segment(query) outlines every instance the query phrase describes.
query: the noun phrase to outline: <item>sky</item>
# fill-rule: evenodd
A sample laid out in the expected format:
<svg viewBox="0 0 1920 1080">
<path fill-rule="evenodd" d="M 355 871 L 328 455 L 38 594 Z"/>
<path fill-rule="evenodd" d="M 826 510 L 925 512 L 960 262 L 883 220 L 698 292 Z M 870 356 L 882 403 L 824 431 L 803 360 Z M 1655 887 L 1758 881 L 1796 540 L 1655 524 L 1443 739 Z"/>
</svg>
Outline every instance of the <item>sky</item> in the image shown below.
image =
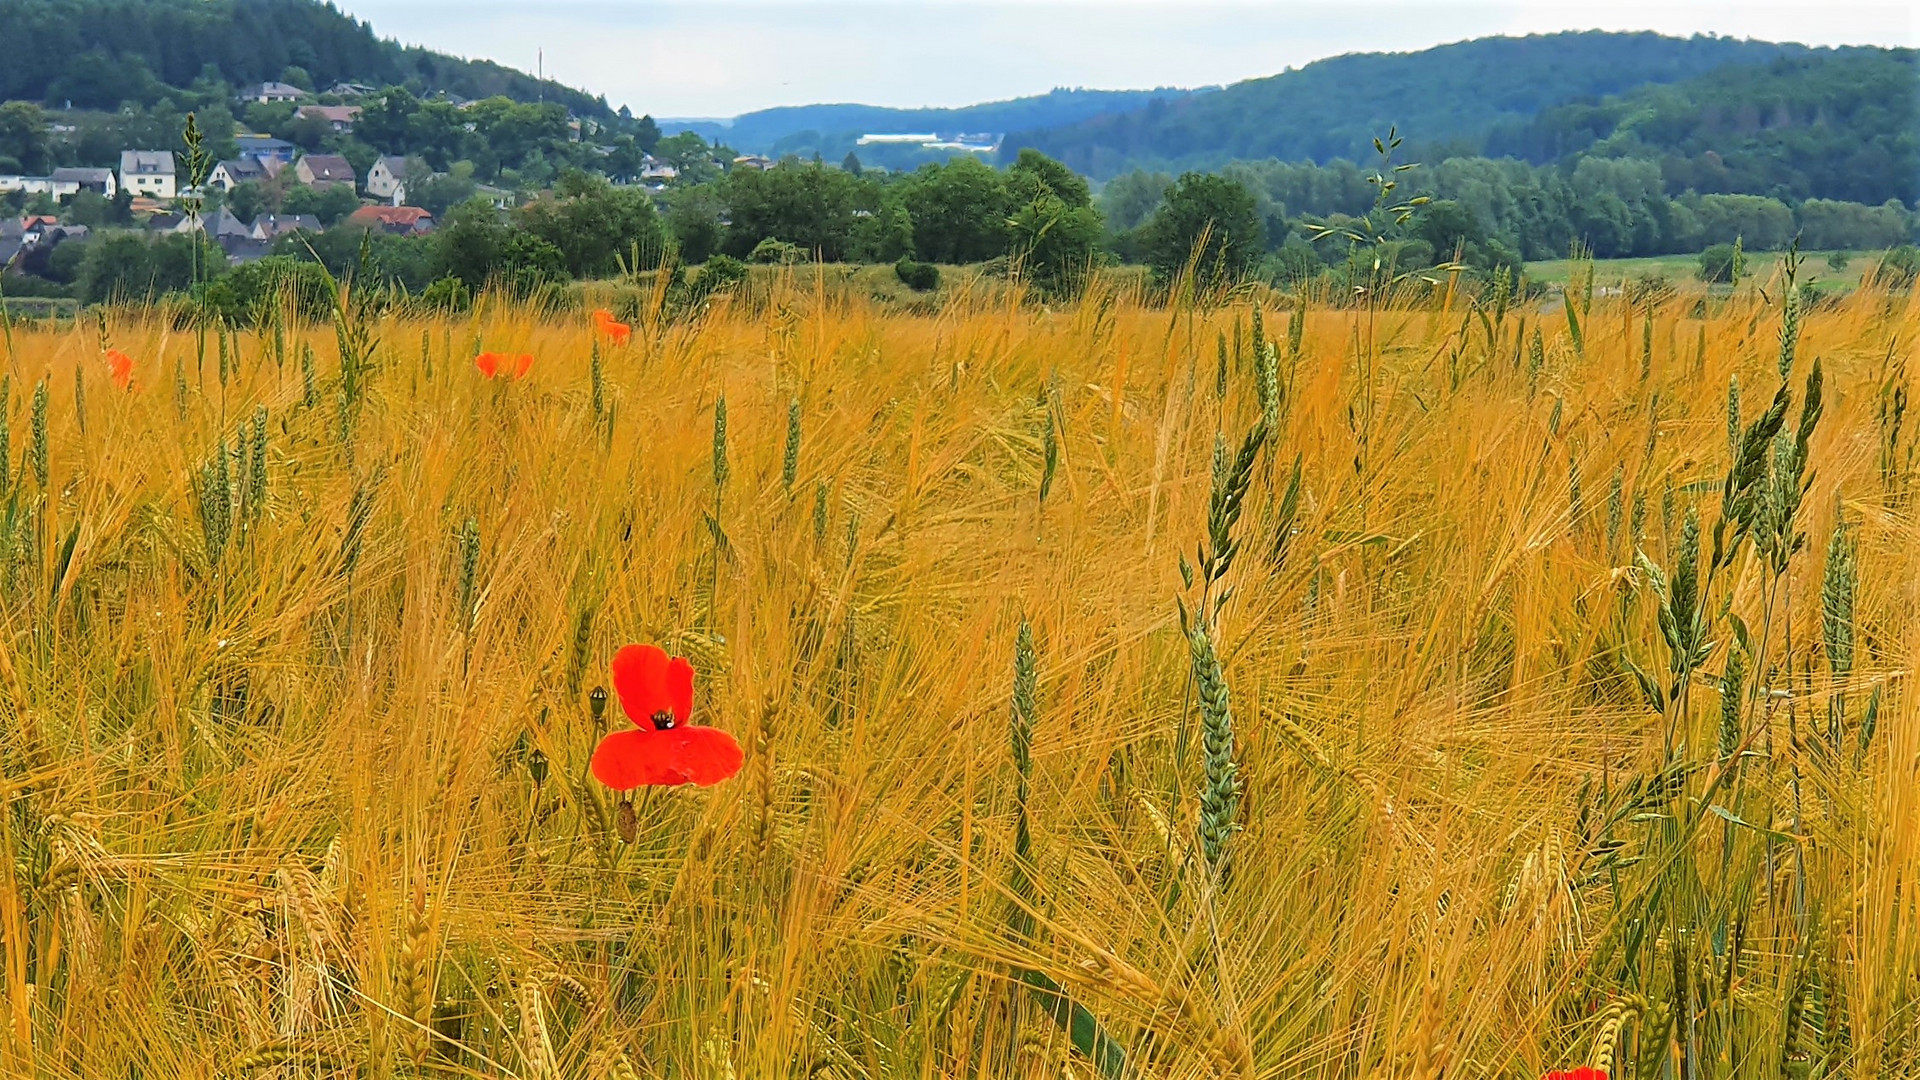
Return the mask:
<svg viewBox="0 0 1920 1080">
<path fill-rule="evenodd" d="M 1059 87 L 1117 89 L 1222 85 L 1349 52 L 1414 50 L 1473 37 L 1576 29 L 1651 30 L 1677 35 L 1704 33 L 1814 44 L 1920 45 L 1920 4 L 1879 0 L 1620 0 L 1597 4 L 1423 0 L 1176 2 L 1172 0 L 834 0 L 336 0 L 384 37 L 532 71 L 542 63 L 547 75 L 659 118 L 718 118 L 779 105 L 846 102 L 894 106 L 955 106 L 1035 94 Z"/>
</svg>

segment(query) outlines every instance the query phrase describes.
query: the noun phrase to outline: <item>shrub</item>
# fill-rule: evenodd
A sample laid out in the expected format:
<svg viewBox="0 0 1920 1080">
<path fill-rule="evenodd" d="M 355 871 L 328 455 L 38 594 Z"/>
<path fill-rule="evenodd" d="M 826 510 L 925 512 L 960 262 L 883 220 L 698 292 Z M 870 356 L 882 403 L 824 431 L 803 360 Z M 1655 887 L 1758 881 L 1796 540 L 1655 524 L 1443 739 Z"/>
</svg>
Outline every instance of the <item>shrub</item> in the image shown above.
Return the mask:
<svg viewBox="0 0 1920 1080">
<path fill-rule="evenodd" d="M 1699 277 L 1704 281 L 1710 283 L 1729 283 L 1733 280 L 1736 258 L 1736 247 L 1731 243 L 1718 243 L 1707 248 L 1699 257 Z"/>
<path fill-rule="evenodd" d="M 895 264 L 895 273 L 901 282 L 916 291 L 925 292 L 937 289 L 940 283 L 940 272 L 938 266 L 931 263 L 915 261 L 904 257 Z"/>
<path fill-rule="evenodd" d="M 433 311 L 455 313 L 467 310 L 471 301 L 470 291 L 461 279 L 451 276 L 444 276 L 430 283 L 418 298 L 420 306 Z"/>
<path fill-rule="evenodd" d="M 1873 282 L 1888 288 L 1909 288 L 1920 275 L 1920 249 L 1912 245 L 1902 245 L 1889 250 L 1884 254 L 1872 273 Z"/>
<path fill-rule="evenodd" d="M 748 261 L 758 264 L 772 264 L 787 265 L 807 261 L 805 253 L 795 244 L 772 238 L 767 238 L 758 242 L 748 255 Z"/>
</svg>

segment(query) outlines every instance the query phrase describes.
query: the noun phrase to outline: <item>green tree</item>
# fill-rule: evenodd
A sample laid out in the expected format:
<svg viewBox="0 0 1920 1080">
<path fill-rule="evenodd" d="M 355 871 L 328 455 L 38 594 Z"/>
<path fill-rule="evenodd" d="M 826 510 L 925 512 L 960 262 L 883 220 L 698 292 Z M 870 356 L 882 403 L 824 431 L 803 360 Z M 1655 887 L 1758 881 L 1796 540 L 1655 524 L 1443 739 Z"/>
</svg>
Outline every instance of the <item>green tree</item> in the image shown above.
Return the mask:
<svg viewBox="0 0 1920 1080">
<path fill-rule="evenodd" d="M 648 263 L 657 262 L 663 246 L 663 234 L 657 214 L 644 191 L 614 187 L 604 179 L 574 169 L 563 175 L 554 192 L 529 203 L 516 212 L 517 231 L 542 240 L 558 253 L 563 271 L 576 277 L 607 276 L 617 271 L 621 258 L 632 259 L 635 253 Z M 521 261 L 545 271 L 545 252 L 527 248 Z"/>
<path fill-rule="evenodd" d="M 1008 189 L 1017 206 L 1009 220 L 1012 254 L 1020 263 L 1029 280 L 1044 293 L 1062 295 L 1077 293 L 1093 261 L 1105 230 L 1098 211 L 1093 208 L 1089 189 L 1084 179 L 1034 149 L 1023 149 L 1008 173 Z"/>
<path fill-rule="evenodd" d="M 433 238 L 433 276 L 437 278 L 449 277 L 457 279 L 471 291 L 478 291 L 488 283 L 502 257 L 509 231 L 500 214 L 487 200 L 477 198 L 453 207 L 445 216 Z"/>
<path fill-rule="evenodd" d="M 984 261 L 1007 253 L 1009 240 L 1008 220 L 1012 207 L 1006 176 L 972 157 L 961 157 L 943 164 L 926 164 L 902 183 L 902 201 L 912 220 L 917 258 L 923 261 L 954 264 Z"/>
<path fill-rule="evenodd" d="M 1167 194 L 1163 204 L 1146 227 L 1143 251 L 1157 281 L 1172 282 L 1191 261 L 1196 269 L 1198 287 L 1206 288 L 1240 279 L 1264 251 L 1264 226 L 1252 194 L 1243 185 L 1221 176 L 1191 172 L 1181 176 Z"/>
<path fill-rule="evenodd" d="M 1164 173 L 1153 173 L 1138 170 L 1121 175 L 1107 183 L 1100 196 L 1100 207 L 1110 227 L 1117 231 L 1133 230 L 1147 222 L 1159 208 L 1167 192 L 1173 185 L 1173 177 Z"/>
<path fill-rule="evenodd" d="M 281 211 L 291 214 L 311 214 L 319 220 L 323 228 L 330 228 L 361 207 L 361 201 L 350 185 L 342 183 L 319 187 L 295 186 L 288 191 L 282 201 Z"/>
<path fill-rule="evenodd" d="M 722 247 L 735 258 L 748 256 L 763 240 L 775 240 L 793 244 L 812 257 L 825 261 L 843 261 L 852 252 L 859 211 L 874 200 L 861 179 L 844 171 L 790 161 L 767 170 L 739 169 L 728 175 L 725 186 L 731 219 Z"/>
<path fill-rule="evenodd" d="M 45 114 L 36 104 L 20 101 L 0 103 L 0 161 L 10 161 L 18 170 L 32 174 L 44 174 L 52 168 L 51 148 Z"/>
<path fill-rule="evenodd" d="M 704 263 L 721 249 L 724 232 L 721 222 L 726 212 L 725 202 L 717 185 L 704 184 L 679 187 L 670 190 L 666 195 L 667 215 L 667 228 L 678 247 L 680 260 L 690 264 Z"/>
</svg>

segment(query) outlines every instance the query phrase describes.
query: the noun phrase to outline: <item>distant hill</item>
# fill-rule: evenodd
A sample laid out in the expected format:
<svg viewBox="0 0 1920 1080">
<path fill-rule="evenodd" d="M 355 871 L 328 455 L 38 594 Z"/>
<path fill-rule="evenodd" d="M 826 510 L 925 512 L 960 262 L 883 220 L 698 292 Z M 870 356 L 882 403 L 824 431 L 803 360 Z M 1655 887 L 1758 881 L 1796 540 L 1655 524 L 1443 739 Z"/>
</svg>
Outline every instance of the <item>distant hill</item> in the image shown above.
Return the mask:
<svg viewBox="0 0 1920 1080">
<path fill-rule="evenodd" d="M 604 99 L 487 61 L 471 61 L 378 38 L 369 26 L 318 0 L 0 0 L 0 100 L 19 99 L 112 110 L 125 101 L 154 102 L 169 88 L 184 89 L 206 75 L 236 86 L 280 79 L 289 66 L 304 69 L 319 89 L 341 80 L 376 85 L 401 84 L 473 98 L 501 95 L 524 101 L 544 100 L 563 104 L 577 114 L 596 118 L 612 115 Z"/>
<path fill-rule="evenodd" d="M 1479 153 L 1491 130 L 1521 125 L 1553 107 L 1627 92 L 1647 85 L 1677 83 L 1729 65 L 1759 65 L 1812 52 L 1804 46 L 1700 36 L 1683 39 L 1648 33 L 1595 32 L 1475 39 L 1416 52 L 1350 54 L 1323 60 L 1273 76 L 1236 83 L 1218 91 L 1058 125 L 1013 129 L 1002 148 L 1008 159 L 1023 147 L 1034 147 L 1089 175 L 1106 178 L 1132 168 L 1212 168 L 1236 159 L 1328 160 L 1361 156 L 1373 138 L 1395 123 L 1415 146 Z"/>
<path fill-rule="evenodd" d="M 1910 49 L 1844 48 L 1783 57 L 1762 65 L 1731 65 L 1671 86 L 1646 86 L 1601 101 L 1556 106 L 1525 123 L 1495 130 L 1487 139 L 1487 153 L 1544 163 L 1580 155 L 1657 158 L 1670 191 L 1730 192 L 1879 203 L 1890 197 L 1920 204 L 1920 53 Z"/>
<path fill-rule="evenodd" d="M 853 104 L 829 104 L 772 108 L 743 114 L 730 120 L 660 121 L 661 130 L 670 134 L 689 129 L 744 153 L 809 155 L 816 152 L 837 159 L 853 148 L 860 135 L 874 133 L 994 133 L 1067 125 L 1160 102 L 1184 101 L 1206 92 L 1175 89 L 1108 91 L 1058 88 L 1046 94 L 956 108 L 894 108 Z"/>
</svg>

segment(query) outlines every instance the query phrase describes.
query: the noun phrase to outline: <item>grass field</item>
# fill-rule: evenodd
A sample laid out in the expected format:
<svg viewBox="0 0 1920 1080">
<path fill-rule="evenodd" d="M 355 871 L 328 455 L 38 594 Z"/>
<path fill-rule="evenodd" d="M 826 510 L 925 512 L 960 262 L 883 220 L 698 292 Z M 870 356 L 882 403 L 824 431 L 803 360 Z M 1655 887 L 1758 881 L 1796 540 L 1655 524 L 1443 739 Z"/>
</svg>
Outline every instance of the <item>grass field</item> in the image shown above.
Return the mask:
<svg viewBox="0 0 1920 1080">
<path fill-rule="evenodd" d="M 1675 284 L 1698 284 L 1699 255 L 1673 255 L 1641 258 L 1594 260 L 1553 260 L 1527 263 L 1526 274 L 1529 279 L 1547 285 L 1565 285 L 1577 268 L 1592 265 L 1597 286 L 1617 286 L 1651 276 L 1663 276 Z M 1813 283 L 1822 293 L 1856 288 L 1878 263 L 1883 252 L 1843 252 L 1845 266 L 1835 267 L 1828 261 L 1833 252 L 1800 252 L 1804 262 L 1798 278 Z M 1759 284 L 1770 281 L 1781 271 L 1782 252 L 1753 252 L 1747 254 L 1747 270 Z"/>
<path fill-rule="evenodd" d="M 1621 1077 L 1897 1076 L 1920 1071 L 1919 526 L 1914 515 L 1915 419 L 1900 415 L 1920 304 L 1867 288 L 1799 317 L 1754 293 L 1637 307 L 1603 297 L 1547 314 L 1454 296 L 1397 308 L 1255 312 L 1243 302 L 1163 308 L 1101 290 L 1052 310 L 956 290 L 927 312 L 833 292 L 798 270 L 757 298 L 670 320 L 642 309 L 627 345 L 493 297 L 458 319 L 341 310 L 334 324 L 196 338 L 140 310 L 9 334 L 0 584 L 5 862 L 0 864 L 0 1073 L 23 1077 L 1520 1077 L 1594 1063 Z M 694 720 L 737 736 L 746 767 L 716 787 L 652 788 L 628 803 L 587 774 L 597 739 L 628 721 L 593 704 L 616 648 L 657 642 L 695 667 Z M 482 378 L 479 351 L 534 357 L 525 378 Z M 131 388 L 110 381 L 107 347 L 133 359 Z"/>
</svg>

